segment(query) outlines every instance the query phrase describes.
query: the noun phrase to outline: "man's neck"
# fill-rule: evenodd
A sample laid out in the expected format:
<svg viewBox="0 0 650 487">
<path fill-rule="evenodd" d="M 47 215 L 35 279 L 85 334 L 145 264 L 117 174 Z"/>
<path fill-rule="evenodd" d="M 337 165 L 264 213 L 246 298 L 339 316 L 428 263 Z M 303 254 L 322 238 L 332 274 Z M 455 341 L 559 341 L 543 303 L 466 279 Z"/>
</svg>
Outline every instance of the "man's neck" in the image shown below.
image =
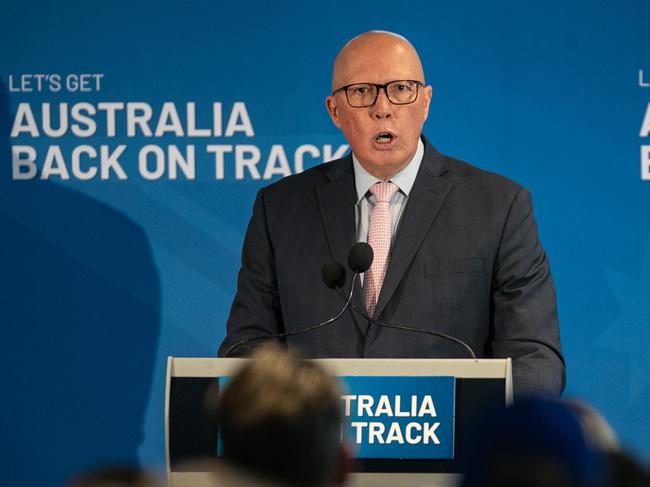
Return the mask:
<svg viewBox="0 0 650 487">
<path fill-rule="evenodd" d="M 424 155 L 424 144 L 420 138 L 416 152 L 409 162 L 401 171 L 389 178 L 380 178 L 366 171 L 353 153 L 353 165 L 355 177 L 355 183 L 357 194 L 357 202 L 364 197 L 370 186 L 381 180 L 389 180 L 397 184 L 401 192 L 408 196 L 412 187 Z"/>
</svg>

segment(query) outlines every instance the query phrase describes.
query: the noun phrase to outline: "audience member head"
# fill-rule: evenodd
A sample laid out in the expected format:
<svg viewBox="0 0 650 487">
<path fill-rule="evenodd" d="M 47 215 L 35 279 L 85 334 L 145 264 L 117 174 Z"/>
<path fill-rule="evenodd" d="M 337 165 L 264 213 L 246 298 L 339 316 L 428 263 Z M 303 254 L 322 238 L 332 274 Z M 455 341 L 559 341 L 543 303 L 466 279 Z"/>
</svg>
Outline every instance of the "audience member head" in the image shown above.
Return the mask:
<svg viewBox="0 0 650 487">
<path fill-rule="evenodd" d="M 605 485 L 612 487 L 638 487 L 650 485 L 650 477 L 647 472 L 634 456 L 622 450 L 615 432 L 603 416 L 587 403 L 574 399 L 562 401 L 573 413 L 577 417 L 588 445 L 593 449 L 603 454 L 605 465 Z"/>
<path fill-rule="evenodd" d="M 217 413 L 223 449 L 223 459 L 243 470 L 282 484 L 303 487 L 333 485 L 343 480 L 344 475 L 345 455 L 341 440 L 342 415 L 339 389 L 333 379 L 315 363 L 300 360 L 291 354 L 277 347 L 260 347 L 230 381 L 218 400 Z"/>
<path fill-rule="evenodd" d="M 566 405 L 555 401 L 531 398 L 517 403 L 511 407 L 503 409 L 483 418 L 480 426 L 475 429 L 467 454 L 463 487 L 524 487 L 582 487 L 603 485 L 604 473 L 602 456 L 587 443 L 576 415 Z"/>
<path fill-rule="evenodd" d="M 619 450 L 619 443 L 614 431 L 604 417 L 588 404 L 583 401 L 573 399 L 561 401 L 576 415 L 579 422 L 586 440 L 593 449 L 603 452 L 614 452 Z"/>
<path fill-rule="evenodd" d="M 161 487 L 162 485 L 154 476 L 139 468 L 135 467 L 127 467 L 107 466 L 90 470 L 75 476 L 66 484 L 66 487 Z"/>
</svg>

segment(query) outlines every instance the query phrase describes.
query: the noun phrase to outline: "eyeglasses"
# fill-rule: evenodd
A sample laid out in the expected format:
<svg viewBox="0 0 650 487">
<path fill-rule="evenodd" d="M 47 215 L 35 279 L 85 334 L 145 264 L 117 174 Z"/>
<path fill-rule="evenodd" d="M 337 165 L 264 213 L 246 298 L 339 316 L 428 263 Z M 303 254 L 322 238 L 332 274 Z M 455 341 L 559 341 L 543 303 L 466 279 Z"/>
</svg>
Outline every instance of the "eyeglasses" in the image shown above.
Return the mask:
<svg viewBox="0 0 650 487">
<path fill-rule="evenodd" d="M 350 106 L 357 108 L 371 107 L 376 103 L 380 89 L 384 89 L 386 96 L 391 103 L 398 105 L 404 105 L 413 103 L 417 99 L 419 86 L 424 86 L 424 83 L 414 80 L 396 80 L 385 84 L 363 83 L 358 83 L 344 86 L 332 92 L 332 96 L 341 91 L 345 92 L 346 98 Z"/>
</svg>

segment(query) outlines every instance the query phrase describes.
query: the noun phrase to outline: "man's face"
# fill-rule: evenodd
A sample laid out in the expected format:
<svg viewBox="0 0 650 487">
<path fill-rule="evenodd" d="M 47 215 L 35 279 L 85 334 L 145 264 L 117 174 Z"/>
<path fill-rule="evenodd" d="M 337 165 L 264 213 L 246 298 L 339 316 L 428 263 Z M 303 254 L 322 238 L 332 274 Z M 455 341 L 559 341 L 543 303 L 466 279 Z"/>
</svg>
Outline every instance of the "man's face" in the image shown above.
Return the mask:
<svg viewBox="0 0 650 487">
<path fill-rule="evenodd" d="M 423 125 L 427 117 L 431 95 L 431 86 L 420 86 L 416 102 L 406 105 L 395 105 L 389 101 L 384 90 L 380 88 L 376 102 L 372 107 L 356 108 L 350 106 L 343 91 L 326 98 L 326 105 L 334 124 L 343 132 L 360 164 L 371 174 L 381 179 L 387 179 L 395 175 L 407 165 L 415 154 Z M 333 91 L 343 86 L 355 83 L 370 83 L 383 84 L 397 80 L 412 80 L 423 81 L 422 68 L 417 54 L 409 44 L 396 36 L 385 34 L 364 34 L 343 49 L 335 65 L 333 80 Z"/>
</svg>

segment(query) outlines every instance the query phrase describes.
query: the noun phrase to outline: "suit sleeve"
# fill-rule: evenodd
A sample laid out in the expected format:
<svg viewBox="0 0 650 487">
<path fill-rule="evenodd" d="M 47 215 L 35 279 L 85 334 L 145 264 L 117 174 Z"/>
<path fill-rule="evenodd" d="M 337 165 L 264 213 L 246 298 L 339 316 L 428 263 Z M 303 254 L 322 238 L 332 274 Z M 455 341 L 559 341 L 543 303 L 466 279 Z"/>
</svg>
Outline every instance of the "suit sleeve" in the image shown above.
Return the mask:
<svg viewBox="0 0 650 487">
<path fill-rule="evenodd" d="M 513 382 L 515 399 L 529 394 L 541 394 L 558 397 L 565 386 L 565 365 L 561 350 L 555 289 L 547 257 L 539 240 L 529 192 L 522 188 L 513 200 L 505 222 L 494 269 L 492 303 L 492 334 L 491 349 L 494 357 L 511 357 L 513 361 Z"/>
<path fill-rule="evenodd" d="M 254 204 L 253 213 L 247 229 L 242 252 L 241 268 L 238 276 L 236 293 L 227 323 L 227 334 L 219 349 L 219 356 L 224 356 L 233 345 L 250 338 L 267 336 L 284 332 L 280 305 L 273 247 L 269 231 L 263 188 L 258 193 Z M 243 344 L 231 352 L 228 356 L 238 356 L 245 355 L 261 341 L 248 344 Z"/>
</svg>

